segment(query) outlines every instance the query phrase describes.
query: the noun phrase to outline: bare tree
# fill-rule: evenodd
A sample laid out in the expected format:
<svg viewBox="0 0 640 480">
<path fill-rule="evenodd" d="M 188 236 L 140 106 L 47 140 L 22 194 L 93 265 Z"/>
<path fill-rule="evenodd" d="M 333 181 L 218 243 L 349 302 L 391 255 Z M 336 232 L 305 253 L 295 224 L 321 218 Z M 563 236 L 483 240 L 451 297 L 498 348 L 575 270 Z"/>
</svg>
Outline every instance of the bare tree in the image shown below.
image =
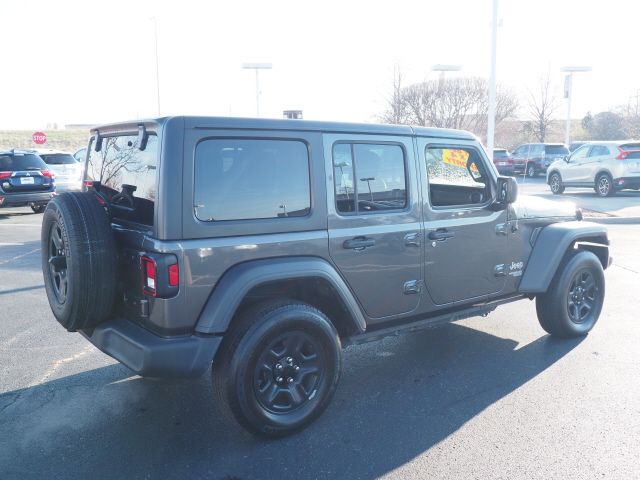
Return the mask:
<svg viewBox="0 0 640 480">
<path fill-rule="evenodd" d="M 388 110 L 384 119 L 393 123 L 408 123 L 421 126 L 428 126 L 468 130 L 482 137 L 486 134 L 488 109 L 487 80 L 476 77 L 432 80 L 401 87 L 398 83 L 394 83 L 394 94 L 390 100 Z M 513 115 L 518 107 L 518 99 L 511 91 L 500 86 L 497 92 L 496 124 Z M 393 112 L 400 112 L 394 122 Z"/>
<path fill-rule="evenodd" d="M 397 67 L 394 68 L 393 89 L 392 94 L 387 101 L 388 110 L 380 116 L 381 121 L 385 123 L 398 124 L 402 124 L 407 123 L 408 118 L 407 109 L 407 105 L 403 98 L 402 77 L 401 73 Z"/>
<path fill-rule="evenodd" d="M 552 117 L 555 113 L 560 105 L 560 101 L 553 93 L 551 86 L 550 74 L 548 71 L 546 75 L 540 78 L 537 92 L 528 91 L 526 104 L 529 120 L 525 125 L 525 129 L 529 131 L 540 142 L 544 142 L 549 132 L 553 122 Z"/>
</svg>

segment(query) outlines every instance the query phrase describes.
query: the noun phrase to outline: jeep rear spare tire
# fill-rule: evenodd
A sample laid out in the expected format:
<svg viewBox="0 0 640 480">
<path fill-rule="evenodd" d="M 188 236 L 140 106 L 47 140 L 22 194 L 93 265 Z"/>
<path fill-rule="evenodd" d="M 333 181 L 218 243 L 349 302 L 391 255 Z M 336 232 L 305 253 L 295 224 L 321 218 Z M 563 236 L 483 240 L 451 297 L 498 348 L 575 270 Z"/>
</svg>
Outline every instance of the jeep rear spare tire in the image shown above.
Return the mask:
<svg viewBox="0 0 640 480">
<path fill-rule="evenodd" d="M 69 331 L 75 331 L 96 326 L 108 317 L 111 312 L 114 301 L 116 286 L 116 251 L 115 242 L 107 213 L 97 200 L 95 193 L 89 192 L 70 192 L 55 197 L 48 205 L 44 213 L 41 234 L 42 266 L 45 288 L 49 303 L 56 319 Z"/>
</svg>

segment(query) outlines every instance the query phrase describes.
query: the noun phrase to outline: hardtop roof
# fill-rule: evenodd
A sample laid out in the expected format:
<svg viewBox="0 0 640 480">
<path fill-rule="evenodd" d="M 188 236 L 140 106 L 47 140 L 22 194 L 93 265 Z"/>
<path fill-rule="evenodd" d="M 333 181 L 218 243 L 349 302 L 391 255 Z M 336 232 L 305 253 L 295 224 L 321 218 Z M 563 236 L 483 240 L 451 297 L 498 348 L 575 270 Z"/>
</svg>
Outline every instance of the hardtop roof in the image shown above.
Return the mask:
<svg viewBox="0 0 640 480">
<path fill-rule="evenodd" d="M 182 116 L 175 117 L 163 117 L 141 120 L 114 123 L 98 126 L 91 129 L 92 135 L 97 131 L 107 134 L 110 132 L 130 130 L 135 131 L 139 125 L 157 125 L 161 126 L 175 120 L 183 120 L 185 128 L 200 129 L 221 129 L 274 130 L 319 131 L 337 133 L 379 134 L 392 135 L 403 135 L 473 140 L 477 138 L 472 134 L 462 130 L 384 124 L 368 123 L 354 123 L 300 120 L 290 119 L 276 119 L 229 117 Z"/>
</svg>

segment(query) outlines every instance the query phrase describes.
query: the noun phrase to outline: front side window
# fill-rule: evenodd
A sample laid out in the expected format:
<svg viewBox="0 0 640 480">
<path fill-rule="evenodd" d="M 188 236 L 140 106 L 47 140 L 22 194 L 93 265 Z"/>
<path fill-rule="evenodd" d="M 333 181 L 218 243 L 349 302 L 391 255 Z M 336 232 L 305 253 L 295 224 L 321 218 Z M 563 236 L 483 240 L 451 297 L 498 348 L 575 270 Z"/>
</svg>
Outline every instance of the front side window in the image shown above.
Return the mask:
<svg viewBox="0 0 640 480">
<path fill-rule="evenodd" d="M 449 147 L 427 147 L 425 151 L 425 158 L 431 206 L 442 207 L 479 204 L 487 202 L 490 198 L 490 178 L 477 150 L 469 148 Z"/>
<path fill-rule="evenodd" d="M 571 162 L 575 162 L 580 160 L 586 158 L 590 147 L 591 146 L 585 145 L 576 150 L 571 156 L 570 159 Z"/>
<path fill-rule="evenodd" d="M 95 151 L 95 142 L 91 150 L 87 168 L 86 177 L 88 181 L 100 182 L 102 186 L 101 191 L 107 195 L 113 207 L 113 217 L 146 225 L 153 225 L 153 214 L 156 195 L 156 172 L 158 160 L 158 140 L 156 135 L 149 135 L 145 150 L 139 150 L 138 145 L 138 136 L 121 136 L 103 137 L 100 151 Z"/>
<path fill-rule="evenodd" d="M 333 148 L 334 181 L 337 212 L 345 214 L 360 214 L 403 209 L 407 206 L 407 195 L 404 151 L 399 145 L 387 144 L 352 143 L 336 143 Z"/>
<path fill-rule="evenodd" d="M 260 139 L 209 139 L 198 143 L 195 154 L 194 189 L 194 206 L 196 218 L 203 221 L 213 221 L 297 217 L 309 215 L 311 206 L 310 195 L 309 158 L 307 145 L 300 141 Z"/>
</svg>

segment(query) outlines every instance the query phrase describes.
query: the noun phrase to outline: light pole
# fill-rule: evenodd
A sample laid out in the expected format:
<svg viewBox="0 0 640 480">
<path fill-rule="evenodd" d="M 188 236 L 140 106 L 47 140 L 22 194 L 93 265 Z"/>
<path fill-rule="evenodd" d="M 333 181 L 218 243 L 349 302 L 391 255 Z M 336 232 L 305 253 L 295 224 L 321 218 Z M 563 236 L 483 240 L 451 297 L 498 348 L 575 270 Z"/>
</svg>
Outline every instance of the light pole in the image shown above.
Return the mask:
<svg viewBox="0 0 640 480">
<path fill-rule="evenodd" d="M 243 63 L 242 66 L 243 69 L 251 69 L 255 70 L 256 78 L 256 109 L 257 117 L 260 117 L 260 100 L 259 77 L 259 70 L 267 70 L 272 69 L 272 63 Z"/>
<path fill-rule="evenodd" d="M 493 158 L 495 123 L 496 95 L 496 60 L 497 40 L 498 18 L 498 0 L 493 0 L 492 19 L 491 61 L 488 97 L 488 114 L 487 137 L 487 149 L 491 159 Z"/>
<path fill-rule="evenodd" d="M 440 90 L 443 85 L 445 77 L 445 72 L 450 71 L 459 71 L 463 69 L 461 65 L 437 64 L 432 66 L 431 70 L 434 71 L 440 72 L 438 87 Z"/>
<path fill-rule="evenodd" d="M 561 72 L 568 72 L 565 77 L 564 96 L 567 100 L 567 116 L 566 120 L 565 143 L 568 148 L 570 143 L 571 121 L 571 106 L 573 72 L 588 72 L 592 70 L 592 66 L 565 66 L 560 69 Z"/>
<path fill-rule="evenodd" d="M 154 25 L 155 52 L 156 81 L 157 99 L 157 106 L 158 116 L 161 116 L 160 104 L 159 68 L 158 61 L 158 43 L 157 24 L 157 20 L 155 16 L 150 18 L 153 21 Z"/>
</svg>

